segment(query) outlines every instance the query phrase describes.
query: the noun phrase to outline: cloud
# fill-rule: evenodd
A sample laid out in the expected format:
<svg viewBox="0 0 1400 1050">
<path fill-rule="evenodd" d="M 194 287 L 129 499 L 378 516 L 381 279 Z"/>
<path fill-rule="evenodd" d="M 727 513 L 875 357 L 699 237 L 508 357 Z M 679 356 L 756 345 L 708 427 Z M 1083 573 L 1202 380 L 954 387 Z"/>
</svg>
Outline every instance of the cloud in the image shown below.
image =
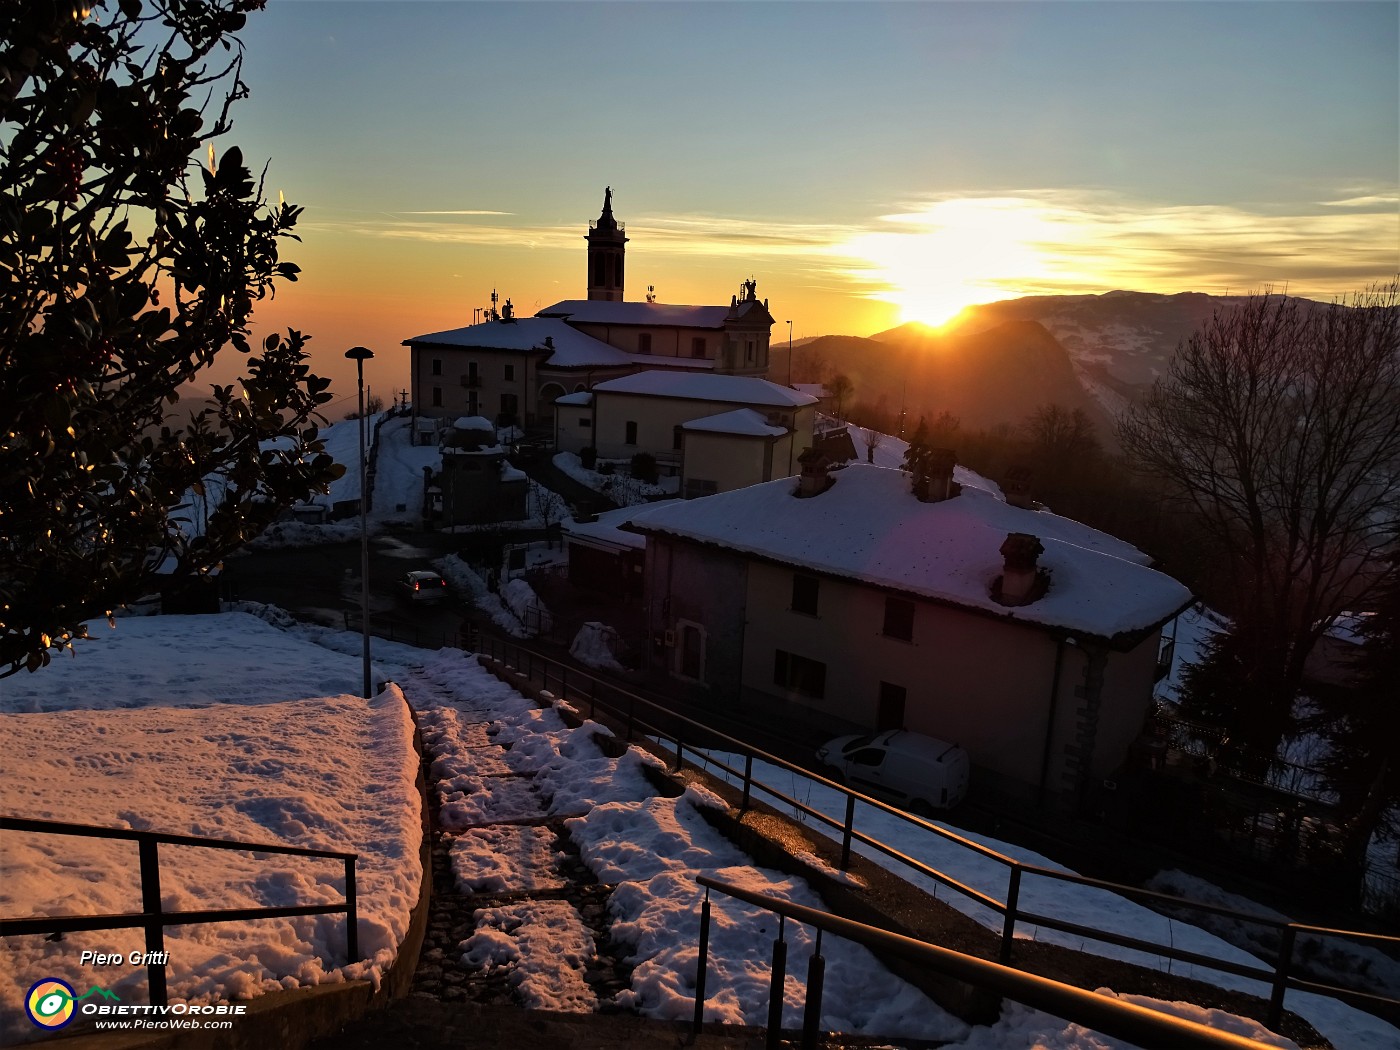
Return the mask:
<svg viewBox="0 0 1400 1050">
<path fill-rule="evenodd" d="M 936 321 L 969 304 L 1022 295 L 1095 292 L 1124 288 L 1151 291 L 1248 291 L 1287 284 L 1293 293 L 1326 299 L 1388 278 L 1396 272 L 1397 193 L 1383 186 L 1352 185 L 1333 191 L 1332 198 L 1296 205 L 1178 204 L 1140 199 L 1100 189 L 1030 189 L 921 197 L 900 203 L 862 223 L 802 223 L 688 213 L 638 216 L 627 223 L 627 235 L 649 253 L 717 258 L 766 259 L 810 288 L 897 304 L 911 317 Z M 483 210 L 393 212 L 303 223 L 304 228 L 362 237 L 576 253 L 583 224 L 546 225 L 474 220 L 510 218 L 512 213 Z"/>
<path fill-rule="evenodd" d="M 412 210 L 395 213 L 406 215 L 437 216 L 508 216 L 515 213 L 501 211 L 487 210 Z"/>
<path fill-rule="evenodd" d="M 1293 293 L 1327 298 L 1391 276 L 1395 272 L 1397 220 L 1394 196 L 1374 194 L 1285 208 L 1254 209 L 1238 205 L 1183 205 L 1146 201 L 1098 190 L 1029 190 L 995 195 L 946 196 L 915 201 L 879 218 L 869 229 L 831 247 L 832 264 L 866 286 L 867 297 L 898 304 L 910 315 L 933 319 L 949 316 L 961 305 L 1018 295 L 1105 291 L 1123 288 L 1165 292 L 1232 289 L 1243 292 L 1287 283 Z"/>
</svg>

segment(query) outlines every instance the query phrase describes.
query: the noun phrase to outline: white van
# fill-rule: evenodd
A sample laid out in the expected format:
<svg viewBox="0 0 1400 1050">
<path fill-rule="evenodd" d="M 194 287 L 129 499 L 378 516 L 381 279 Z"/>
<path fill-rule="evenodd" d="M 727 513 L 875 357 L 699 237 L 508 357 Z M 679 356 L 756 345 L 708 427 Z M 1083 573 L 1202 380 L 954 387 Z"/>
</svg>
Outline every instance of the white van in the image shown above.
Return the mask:
<svg viewBox="0 0 1400 1050">
<path fill-rule="evenodd" d="M 955 806 L 965 796 L 970 776 L 970 759 L 967 752 L 957 745 L 909 731 L 892 730 L 873 734 L 842 736 L 829 741 L 816 752 L 817 760 L 837 771 L 837 777 L 856 790 L 923 814 Z"/>
</svg>

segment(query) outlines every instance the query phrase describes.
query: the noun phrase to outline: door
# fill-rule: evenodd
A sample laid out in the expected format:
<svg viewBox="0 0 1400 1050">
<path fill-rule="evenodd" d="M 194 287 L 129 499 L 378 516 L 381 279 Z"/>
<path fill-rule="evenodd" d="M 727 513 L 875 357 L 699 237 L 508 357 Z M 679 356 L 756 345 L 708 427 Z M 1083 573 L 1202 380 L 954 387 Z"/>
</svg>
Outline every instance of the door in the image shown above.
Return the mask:
<svg viewBox="0 0 1400 1050">
<path fill-rule="evenodd" d="M 704 629 L 696 624 L 682 621 L 678 624 L 679 635 L 678 673 L 683 677 L 699 681 L 703 680 L 704 669 L 705 639 Z"/>
<path fill-rule="evenodd" d="M 845 770 L 846 779 L 850 786 L 861 792 L 878 796 L 887 793 L 883 768 L 887 754 L 886 748 L 881 747 L 866 747 L 858 750 L 847 756 Z"/>
<path fill-rule="evenodd" d="M 881 681 L 879 687 L 879 692 L 876 717 L 876 731 L 905 729 L 905 704 L 907 692 L 905 687 Z"/>
</svg>

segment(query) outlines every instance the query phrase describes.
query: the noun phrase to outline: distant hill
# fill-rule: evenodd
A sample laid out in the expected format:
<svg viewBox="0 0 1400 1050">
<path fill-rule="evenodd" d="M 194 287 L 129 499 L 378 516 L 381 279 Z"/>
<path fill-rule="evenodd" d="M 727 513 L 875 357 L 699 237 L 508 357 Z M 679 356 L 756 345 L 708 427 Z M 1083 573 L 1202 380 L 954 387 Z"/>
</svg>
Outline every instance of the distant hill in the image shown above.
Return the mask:
<svg viewBox="0 0 1400 1050">
<path fill-rule="evenodd" d="M 824 361 L 827 374 L 844 371 L 855 383 L 854 402 L 873 403 L 883 394 L 896 412 L 904 400 L 911 422 L 920 412 L 933 415 L 946 409 L 971 427 L 1017 424 L 1040 405 L 1051 403 L 1087 411 L 1107 439 L 1113 418 L 1166 373 L 1178 346 L 1219 310 L 1236 308 L 1246 297 L 1187 292 L 1172 294 L 1115 291 L 1102 294 L 1023 297 L 969 308 L 944 330 L 913 322 L 867 337 L 826 336 L 794 348 L 796 374 L 801 378 L 814 353 Z"/>
<path fill-rule="evenodd" d="M 827 335 L 794 352 L 799 376 L 819 357 L 827 375 L 844 372 L 855 386 L 852 401 L 873 404 L 882 396 L 893 413 L 904 407 L 911 427 L 921 414 L 933 418 L 945 410 L 958 418 L 966 428 L 988 429 L 1004 424 L 1016 426 L 1041 405 L 1056 403 L 1070 409 L 1081 408 L 1105 431 L 1109 421 L 1079 381 L 1068 353 L 1043 326 L 1035 321 L 1014 320 L 981 330 L 966 330 L 944 336 L 921 324 L 905 325 L 871 338 Z"/>
<path fill-rule="evenodd" d="M 1178 346 L 1219 310 L 1234 308 L 1246 300 L 1243 296 L 1215 296 L 1194 292 L 1170 294 L 1115 291 L 1097 295 L 1033 296 L 968 308 L 954 323 L 953 334 L 965 334 L 990 329 L 1014 320 L 1038 322 L 1066 349 L 1081 384 L 1110 415 L 1116 415 L 1131 400 L 1142 395 L 1158 377 L 1165 374 Z"/>
</svg>

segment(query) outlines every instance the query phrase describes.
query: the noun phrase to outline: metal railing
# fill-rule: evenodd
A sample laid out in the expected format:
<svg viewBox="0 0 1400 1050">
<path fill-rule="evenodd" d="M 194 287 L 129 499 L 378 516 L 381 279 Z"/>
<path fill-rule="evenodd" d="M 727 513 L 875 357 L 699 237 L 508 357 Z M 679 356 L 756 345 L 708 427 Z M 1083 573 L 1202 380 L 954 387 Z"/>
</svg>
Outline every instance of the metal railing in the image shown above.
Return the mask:
<svg viewBox="0 0 1400 1050">
<path fill-rule="evenodd" d="M 1328 805 L 1335 804 L 1338 794 L 1320 770 L 1229 745 L 1227 732 L 1223 727 L 1171 716 L 1159 708 L 1149 716 L 1149 727 L 1158 733 L 1168 749 L 1198 760 L 1213 772 L 1301 799 Z"/>
<path fill-rule="evenodd" d="M 18 831 L 92 838 L 136 841 L 138 848 L 142 912 L 109 915 L 0 918 L 0 936 L 140 928 L 144 930 L 150 1004 L 163 1007 L 168 1001 L 165 967 L 164 928 L 168 926 L 327 914 L 345 914 L 347 963 L 359 960 L 355 867 L 358 855 L 353 853 L 172 834 L 13 817 L 0 817 L 0 831 Z M 344 861 L 345 895 L 342 904 L 333 904 L 167 912 L 162 908 L 159 851 L 161 844 L 336 859 Z"/>
<path fill-rule="evenodd" d="M 885 954 L 891 954 L 1099 1032 L 1146 1047 L 1167 1045 L 1177 1050 L 1259 1050 L 1266 1044 L 1204 1025 L 850 920 L 821 910 L 762 894 L 701 874 L 695 880 L 706 889 L 701 908 L 695 992 L 694 1033 L 701 1031 L 706 992 L 712 890 L 779 915 L 778 932 L 773 944 L 766 1046 L 773 1050 L 781 1045 L 787 954 L 785 922 L 790 919 L 817 930 L 813 952 L 809 960 L 800 1047 L 811 1050 L 818 1045 L 825 964 L 820 948 L 823 931 Z"/>
<path fill-rule="evenodd" d="M 903 810 L 863 794 L 671 710 L 628 689 L 501 637 L 481 636 L 477 650 L 514 669 L 572 705 L 586 704 L 590 718 L 602 709 L 623 727 L 628 743 L 642 733 L 670 746 L 679 771 L 687 749 L 730 776 L 741 790 L 740 812 L 748 810 L 755 790 L 837 833 L 840 838 L 839 870 L 847 871 L 854 843 L 859 843 L 1002 917 L 998 963 L 1011 965 L 1017 925 L 1027 924 L 1263 982 L 1271 990 L 1267 1025 L 1276 1027 L 1283 1011 L 1285 992 L 1291 988 L 1331 996 L 1366 1009 L 1400 1007 L 1400 1000 L 1299 977 L 1294 950 L 1299 937 L 1347 939 L 1400 948 L 1400 937 L 1295 923 L 1021 862 Z M 1221 960 L 1158 942 L 1091 927 L 1023 909 L 1020 903 L 1023 881 L 1030 876 L 1109 892 L 1148 906 L 1158 905 L 1205 915 L 1223 916 L 1277 931 L 1279 947 L 1273 969 Z M 979 890 L 856 827 L 857 802 L 1005 867 L 1009 874 L 1005 901 Z M 839 820 L 753 775 L 755 759 L 844 795 L 844 817 Z M 742 768 L 735 768 L 705 749 L 719 747 L 743 760 Z"/>
</svg>

